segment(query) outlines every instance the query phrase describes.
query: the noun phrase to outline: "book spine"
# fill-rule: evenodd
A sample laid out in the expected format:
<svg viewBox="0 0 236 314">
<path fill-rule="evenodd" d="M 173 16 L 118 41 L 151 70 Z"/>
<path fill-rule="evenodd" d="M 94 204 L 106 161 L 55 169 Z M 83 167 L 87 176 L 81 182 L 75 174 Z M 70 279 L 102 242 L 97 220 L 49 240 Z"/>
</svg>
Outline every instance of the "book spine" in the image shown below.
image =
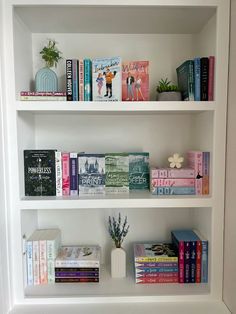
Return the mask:
<svg viewBox="0 0 236 314">
<path fill-rule="evenodd" d="M 153 187 L 194 187 L 195 185 L 195 179 L 176 179 L 172 178 L 174 179 L 152 179 L 151 183 Z"/>
<path fill-rule="evenodd" d="M 40 269 L 39 252 L 39 241 L 33 241 L 33 271 L 34 285 L 39 285 L 40 283 Z"/>
<path fill-rule="evenodd" d="M 39 259 L 40 279 L 40 284 L 47 284 L 48 280 L 47 269 L 47 257 L 46 252 L 47 248 L 46 244 L 46 240 L 40 240 L 39 243 Z"/>
<path fill-rule="evenodd" d="M 151 178 L 168 178 L 168 169 L 152 169 L 151 172 Z"/>
<path fill-rule="evenodd" d="M 99 282 L 99 278 L 55 278 L 55 282 L 58 283 L 65 283 L 78 282 L 82 282 L 80 283 L 85 282 L 83 283 L 90 282 Z"/>
<path fill-rule="evenodd" d="M 178 272 L 172 272 L 168 273 L 168 272 L 166 273 L 139 273 L 137 274 L 136 272 L 136 278 L 158 278 L 156 279 L 161 278 L 159 279 L 164 278 L 177 278 L 178 280 Z"/>
<path fill-rule="evenodd" d="M 202 261 L 201 265 L 202 269 L 201 274 L 201 282 L 203 283 L 207 283 L 208 281 L 208 241 L 202 240 Z"/>
<path fill-rule="evenodd" d="M 70 158 L 69 153 L 62 153 L 62 193 L 65 197 L 66 196 L 70 195 Z"/>
<path fill-rule="evenodd" d="M 66 89 L 67 101 L 73 101 L 73 92 L 72 75 L 72 60 L 68 59 L 66 61 Z"/>
<path fill-rule="evenodd" d="M 201 281 L 201 267 L 202 251 L 202 242 L 198 240 L 197 242 L 196 240 L 196 283 L 200 283 Z"/>
<path fill-rule="evenodd" d="M 168 187 L 164 186 L 166 187 L 156 187 L 152 188 L 152 194 L 155 195 L 194 195 L 195 193 L 195 187 Z"/>
<path fill-rule="evenodd" d="M 201 99 L 201 75 L 200 77 L 201 69 L 201 65 L 200 58 L 198 57 L 194 59 L 194 78 L 195 82 L 194 87 L 195 87 L 194 98 L 195 101 L 200 101 Z"/>
<path fill-rule="evenodd" d="M 32 241 L 27 241 L 26 245 L 27 259 L 27 285 L 31 286 L 32 285 L 34 284 L 33 271 L 33 245 Z"/>
<path fill-rule="evenodd" d="M 74 59 L 72 61 L 72 83 L 73 89 L 72 87 L 73 93 L 73 101 L 77 101 L 79 100 L 78 91 L 78 60 Z"/>
<path fill-rule="evenodd" d="M 55 260 L 55 268 L 81 268 L 79 267 L 86 268 L 91 268 L 89 267 L 95 268 L 99 268 L 100 264 L 100 262 L 98 261 L 79 261 L 59 260 Z"/>
<path fill-rule="evenodd" d="M 214 99 L 214 74 L 215 62 L 215 58 L 214 56 L 210 56 L 209 59 L 209 73 L 208 90 L 208 99 L 209 101 L 213 101 Z"/>
<path fill-rule="evenodd" d="M 77 153 L 70 153 L 70 195 L 78 195 L 78 160 Z"/>
<path fill-rule="evenodd" d="M 184 273 L 185 269 L 184 256 L 184 241 L 178 241 L 172 232 L 171 231 L 171 236 L 173 244 L 175 245 L 178 251 L 178 268 L 179 274 L 178 279 L 179 277 L 179 283 L 184 283 Z"/>
<path fill-rule="evenodd" d="M 55 272 L 94 272 L 99 273 L 99 268 L 97 267 L 55 267 Z"/>
<path fill-rule="evenodd" d="M 191 255 L 190 250 L 190 243 L 189 241 L 185 241 L 184 244 L 184 267 L 185 265 L 184 270 L 184 283 L 190 283 L 190 253 Z"/>
<path fill-rule="evenodd" d="M 174 178 L 178 179 L 182 178 L 187 179 L 191 179 L 195 178 L 194 172 L 193 169 L 181 168 L 183 169 L 168 169 L 168 174 L 167 178 Z"/>
<path fill-rule="evenodd" d="M 144 262 L 142 263 L 135 263 L 135 267 L 140 268 L 138 267 L 143 268 L 153 268 L 157 267 L 158 269 L 158 267 L 163 268 L 174 268 L 178 267 L 178 263 L 174 262 Z"/>
<path fill-rule="evenodd" d="M 54 260 L 50 259 L 47 260 L 48 276 L 48 283 L 54 283 L 55 281 L 55 275 L 54 264 Z"/>
<path fill-rule="evenodd" d="M 56 196 L 62 196 L 62 163 L 61 152 L 56 151 L 55 154 L 55 159 L 56 175 Z"/>
<path fill-rule="evenodd" d="M 188 163 L 191 168 L 194 169 L 195 173 L 195 189 L 196 195 L 202 195 L 202 170 L 203 166 L 202 155 L 203 155 L 201 151 L 189 151 L 187 155 Z"/>
<path fill-rule="evenodd" d="M 153 257 L 135 257 L 135 261 L 136 263 L 149 262 L 178 262 L 178 257 L 160 257 L 157 256 Z"/>
<path fill-rule="evenodd" d="M 84 63 L 82 59 L 80 59 L 79 62 L 79 99 L 80 101 L 84 101 Z"/>
<path fill-rule="evenodd" d="M 202 155 L 203 162 L 202 185 L 202 194 L 205 195 L 209 195 L 209 186 L 210 166 L 210 152 L 203 152 L 203 157 Z"/>
<path fill-rule="evenodd" d="M 203 57 L 202 59 L 201 57 L 201 100 L 203 101 L 207 101 L 208 99 L 208 84 L 209 66 L 209 59 L 207 57 Z"/>
<path fill-rule="evenodd" d="M 92 64 L 90 59 L 85 59 L 84 62 L 84 101 L 91 101 L 92 99 Z"/>
<path fill-rule="evenodd" d="M 62 96 L 66 97 L 66 92 L 35 92 L 25 91 L 21 91 L 20 94 L 20 96 L 39 96 L 37 97 L 42 96 L 58 96 L 56 97 Z"/>
<path fill-rule="evenodd" d="M 23 101 L 65 101 L 68 99 L 64 96 L 20 96 L 20 100 Z"/>
<path fill-rule="evenodd" d="M 191 241 L 190 244 L 190 281 L 191 283 L 195 283 L 196 281 L 196 241 Z"/>
<path fill-rule="evenodd" d="M 67 272 L 56 271 L 55 273 L 55 277 L 58 278 L 67 278 L 71 277 L 75 278 L 82 278 L 95 277 L 99 277 L 99 272 L 81 271 L 75 272 L 77 271 L 69 271 L 71 272 L 65 271 Z"/>
<path fill-rule="evenodd" d="M 58 237 L 57 239 L 53 240 L 47 240 L 47 258 L 48 276 L 48 283 L 54 283 L 55 281 L 55 259 L 57 255 L 58 250 L 60 243 L 60 241 Z"/>
<path fill-rule="evenodd" d="M 152 278 L 148 277 L 150 278 L 136 278 L 136 283 L 138 284 L 155 283 L 178 283 L 178 279 L 177 277 L 171 278 Z"/>
<path fill-rule="evenodd" d="M 193 60 L 190 60 L 189 63 L 189 68 L 188 81 L 189 97 L 189 101 L 194 101 L 194 64 Z"/>
<path fill-rule="evenodd" d="M 136 273 L 169 273 L 178 272 L 178 267 L 136 267 L 135 270 Z"/>
</svg>

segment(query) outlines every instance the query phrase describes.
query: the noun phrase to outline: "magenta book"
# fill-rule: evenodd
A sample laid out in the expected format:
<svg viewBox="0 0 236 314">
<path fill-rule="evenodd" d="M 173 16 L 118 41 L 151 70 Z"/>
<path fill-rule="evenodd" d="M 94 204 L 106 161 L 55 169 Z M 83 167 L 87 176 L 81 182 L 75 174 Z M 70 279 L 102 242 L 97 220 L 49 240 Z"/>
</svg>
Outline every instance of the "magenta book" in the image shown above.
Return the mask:
<svg viewBox="0 0 236 314">
<path fill-rule="evenodd" d="M 130 61 L 128 62 L 123 62 L 122 65 L 122 101 L 149 101 L 149 61 Z"/>
</svg>

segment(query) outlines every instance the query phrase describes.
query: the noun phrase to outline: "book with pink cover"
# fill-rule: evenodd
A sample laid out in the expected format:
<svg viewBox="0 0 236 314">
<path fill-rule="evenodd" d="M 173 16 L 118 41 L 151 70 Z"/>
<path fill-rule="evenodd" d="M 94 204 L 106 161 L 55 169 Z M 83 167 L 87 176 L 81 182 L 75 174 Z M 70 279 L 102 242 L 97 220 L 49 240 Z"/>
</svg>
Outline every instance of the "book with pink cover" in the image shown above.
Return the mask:
<svg viewBox="0 0 236 314">
<path fill-rule="evenodd" d="M 149 61 L 130 61 L 128 62 L 123 62 L 122 65 L 122 101 L 149 101 Z"/>
</svg>

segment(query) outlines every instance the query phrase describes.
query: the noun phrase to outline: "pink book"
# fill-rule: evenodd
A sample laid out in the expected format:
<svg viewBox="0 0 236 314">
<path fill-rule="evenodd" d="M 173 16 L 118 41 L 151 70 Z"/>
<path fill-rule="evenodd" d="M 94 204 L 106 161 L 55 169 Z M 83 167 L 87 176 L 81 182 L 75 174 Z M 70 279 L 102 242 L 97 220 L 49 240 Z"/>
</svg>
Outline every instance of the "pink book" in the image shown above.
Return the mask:
<svg viewBox="0 0 236 314">
<path fill-rule="evenodd" d="M 213 101 L 214 99 L 214 74 L 215 62 L 215 58 L 214 56 L 210 56 L 209 59 L 209 71 L 208 88 L 208 101 Z"/>
<path fill-rule="evenodd" d="M 151 178 L 167 178 L 168 176 L 168 169 L 156 168 L 158 169 L 152 169 L 151 172 Z"/>
<path fill-rule="evenodd" d="M 189 168 L 183 168 L 179 169 L 173 168 L 158 168 L 156 169 L 152 169 L 151 172 L 151 178 L 165 179 L 166 178 L 175 178 L 175 179 L 179 178 L 188 179 L 195 178 L 195 173 L 193 169 Z"/>
<path fill-rule="evenodd" d="M 179 283 L 184 283 L 184 273 L 185 275 L 184 266 L 185 262 L 184 261 L 184 241 L 179 241 L 179 247 L 178 245 L 179 253 Z"/>
<path fill-rule="evenodd" d="M 80 59 L 79 62 L 79 101 L 84 101 L 84 64 L 83 59 Z"/>
<path fill-rule="evenodd" d="M 140 284 L 157 283 L 178 283 L 178 279 L 177 277 L 171 278 L 152 278 L 148 277 L 150 278 L 136 278 L 136 283 Z"/>
<path fill-rule="evenodd" d="M 194 187 L 195 185 L 195 179 L 183 179 L 179 178 L 175 179 L 174 178 L 170 179 L 169 178 L 163 179 L 157 179 L 155 178 L 151 180 L 152 187 L 160 187 L 165 186 L 172 187 Z"/>
<path fill-rule="evenodd" d="M 47 244 L 46 245 L 46 240 L 40 240 L 39 243 L 39 260 L 40 278 L 40 284 L 47 284 L 48 280 L 46 279 L 48 278 L 47 273 L 47 258 L 46 254 L 47 250 L 46 248 Z"/>
<path fill-rule="evenodd" d="M 203 155 L 202 151 L 189 151 L 187 154 L 187 156 L 188 166 L 195 170 L 195 191 L 196 195 L 202 195 L 202 179 L 203 175 L 202 171 L 203 167 Z"/>
<path fill-rule="evenodd" d="M 62 153 L 62 193 L 65 197 L 66 196 L 70 195 L 70 168 L 69 164 L 70 160 L 70 154 L 68 153 Z"/>
<path fill-rule="evenodd" d="M 128 62 L 123 62 L 122 65 L 122 101 L 149 101 L 149 61 L 130 61 Z"/>
</svg>

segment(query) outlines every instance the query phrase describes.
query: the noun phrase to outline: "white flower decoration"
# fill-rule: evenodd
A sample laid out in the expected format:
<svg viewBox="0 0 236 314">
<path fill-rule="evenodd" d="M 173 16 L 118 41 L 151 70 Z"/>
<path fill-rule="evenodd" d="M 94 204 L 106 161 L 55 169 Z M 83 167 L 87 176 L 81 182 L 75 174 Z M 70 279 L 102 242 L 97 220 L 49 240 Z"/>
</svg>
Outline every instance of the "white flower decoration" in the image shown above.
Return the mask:
<svg viewBox="0 0 236 314">
<path fill-rule="evenodd" d="M 168 158 L 168 160 L 170 163 L 170 168 L 178 168 L 178 169 L 182 167 L 182 164 L 181 164 L 184 160 L 183 156 L 182 158 L 178 153 L 175 153 L 174 155 Z"/>
</svg>

